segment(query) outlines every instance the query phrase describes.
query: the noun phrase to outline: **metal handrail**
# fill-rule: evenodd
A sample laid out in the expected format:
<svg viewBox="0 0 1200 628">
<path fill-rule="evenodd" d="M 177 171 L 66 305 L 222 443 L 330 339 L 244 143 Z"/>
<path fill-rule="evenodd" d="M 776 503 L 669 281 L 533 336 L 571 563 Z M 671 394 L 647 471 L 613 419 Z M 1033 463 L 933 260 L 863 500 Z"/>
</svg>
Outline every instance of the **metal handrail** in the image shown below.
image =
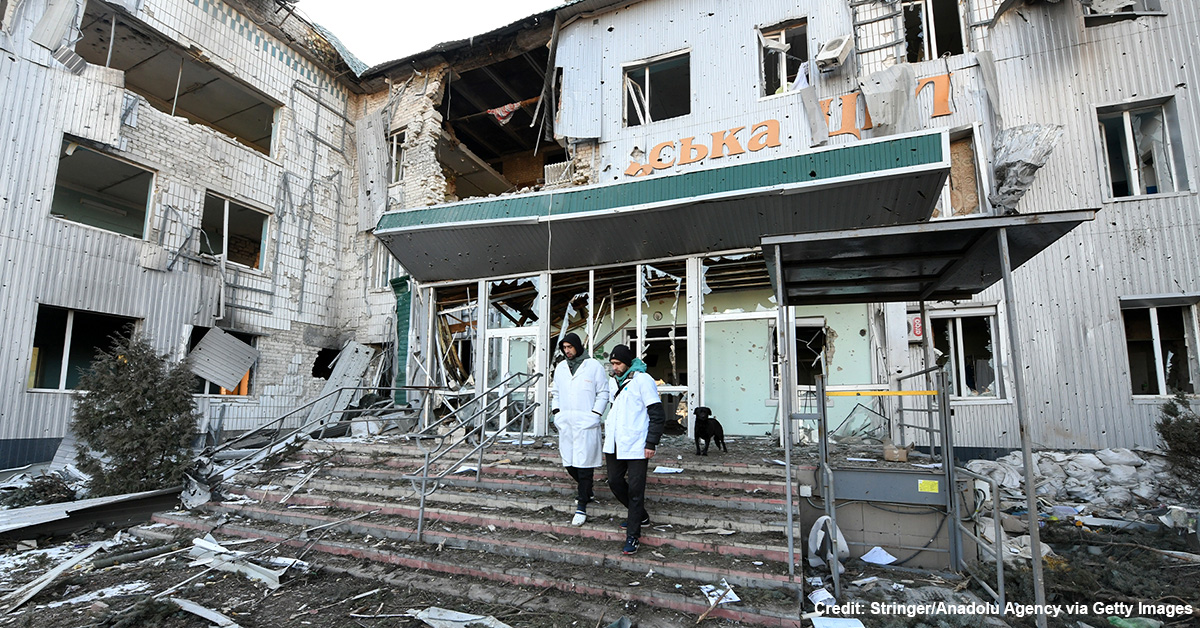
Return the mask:
<svg viewBox="0 0 1200 628">
<path fill-rule="evenodd" d="M 323 427 L 326 419 L 333 415 L 361 409 L 356 408 L 342 409 L 334 409 L 305 423 L 281 436 L 277 434 L 268 444 L 245 456 L 237 459 L 220 469 L 209 468 L 216 454 L 227 449 L 253 435 L 261 433 L 303 410 L 331 397 L 349 391 L 374 390 L 428 390 L 427 388 L 407 387 L 371 387 L 341 387 L 300 406 L 269 422 L 218 447 L 208 450 L 198 458 L 198 473 L 209 489 L 232 477 L 246 468 L 290 446 L 303 436 L 317 427 Z M 378 420 L 377 416 L 368 420 Z"/>
<path fill-rule="evenodd" d="M 510 376 L 495 386 L 469 401 L 446 417 L 420 431 L 408 434 L 403 437 L 415 441 L 424 454 L 424 461 L 418 474 L 401 476 L 410 481 L 420 499 L 418 511 L 416 536 L 418 543 L 422 541 L 427 497 L 431 496 L 441 485 L 441 480 L 465 461 L 475 455 L 479 458 L 475 471 L 475 481 L 479 482 L 482 478 L 483 458 L 485 450 L 516 421 L 521 421 L 521 431 L 518 442 L 523 445 L 525 420 L 541 405 L 536 402 L 522 406 L 518 412 L 497 428 L 493 434 L 487 435 L 488 412 L 494 406 L 507 407 L 513 396 L 517 392 L 523 389 L 527 395 L 532 384 L 542 377 L 542 373 L 528 374 L 517 373 Z M 521 376 L 525 376 L 522 381 L 480 408 L 471 415 L 457 422 L 448 432 L 439 435 L 426 433 L 432 427 L 445 424 L 447 419 L 464 408 L 471 407 L 504 384 Z M 429 472 L 431 467 L 461 444 L 469 440 L 477 435 L 478 441 L 473 448 L 438 474 L 431 476 Z M 445 441 L 456 429 L 475 421 L 475 426 L 465 432 L 463 436 L 446 446 Z M 436 440 L 438 444 L 430 449 L 424 443 Z M 434 480 L 432 488 L 429 483 Z"/>
<path fill-rule="evenodd" d="M 996 570 L 997 585 L 994 590 L 983 578 L 972 572 L 968 572 L 970 576 L 978 582 L 996 601 L 999 607 L 1003 608 L 1006 604 L 1003 552 L 1003 535 L 1000 517 L 999 497 L 1000 493 L 999 483 L 994 479 L 978 474 L 966 469 L 959 469 L 958 474 L 980 481 L 988 482 L 991 490 L 992 514 L 994 530 L 993 547 L 989 547 L 987 541 L 965 525 L 961 519 L 956 519 L 955 523 L 961 531 L 975 540 L 977 547 L 991 554 L 995 562 Z M 961 492 L 956 490 L 958 499 L 962 499 Z M 976 512 L 971 516 L 971 521 L 975 521 Z"/>
</svg>

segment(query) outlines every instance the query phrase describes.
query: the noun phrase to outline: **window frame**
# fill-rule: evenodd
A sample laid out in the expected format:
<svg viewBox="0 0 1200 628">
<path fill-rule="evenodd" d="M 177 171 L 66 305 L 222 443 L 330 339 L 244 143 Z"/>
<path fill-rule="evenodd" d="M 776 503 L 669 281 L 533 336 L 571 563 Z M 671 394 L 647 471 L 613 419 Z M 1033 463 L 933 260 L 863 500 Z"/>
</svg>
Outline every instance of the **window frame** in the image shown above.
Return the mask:
<svg viewBox="0 0 1200 628">
<path fill-rule="evenodd" d="M 1119 304 L 1122 327 L 1122 346 L 1126 354 L 1125 367 L 1129 370 L 1128 377 L 1131 397 L 1135 400 L 1154 400 L 1171 398 L 1175 393 L 1168 389 L 1166 367 L 1163 360 L 1158 308 L 1183 308 L 1183 325 L 1185 336 L 1185 344 L 1192 354 L 1187 357 L 1186 365 L 1193 392 L 1185 393 L 1194 397 L 1200 381 L 1200 315 L 1200 295 L 1180 295 L 1168 297 L 1163 296 L 1145 297 L 1121 297 Z M 1125 318 L 1125 311 L 1140 310 L 1148 311 L 1151 329 L 1151 338 L 1155 367 L 1155 377 L 1158 393 L 1140 394 L 1133 390 L 1133 364 L 1129 349 L 1130 340 Z"/>
<path fill-rule="evenodd" d="M 147 188 L 143 214 L 141 235 L 133 235 L 116 231 L 106 227 L 87 223 L 54 213 L 54 194 L 52 194 L 47 213 L 51 219 L 64 221 L 87 228 L 95 229 L 122 237 L 127 237 L 146 242 L 152 219 L 152 212 L 154 193 L 157 183 L 158 171 L 100 148 L 94 142 L 65 133 L 61 137 L 61 143 L 66 144 L 71 152 L 68 156 L 73 155 L 75 151 L 84 150 L 149 174 L 150 178 Z M 75 188 L 59 184 L 59 178 L 62 173 L 62 153 L 55 162 L 54 187 L 55 194 L 60 186 L 67 190 Z M 90 205 L 103 211 L 124 211 L 119 208 L 99 207 L 100 203 L 92 201 Z"/>
<path fill-rule="evenodd" d="M 805 46 L 804 57 L 800 63 L 797 80 L 800 74 L 805 73 L 811 66 L 812 43 L 808 32 L 808 17 L 800 17 L 776 23 L 770 26 L 759 27 L 755 29 L 756 36 L 759 46 L 759 78 L 761 87 L 759 97 L 764 99 L 789 94 L 796 94 L 799 90 L 791 90 L 792 82 L 788 82 L 786 57 L 791 51 L 781 51 L 775 70 L 779 73 L 778 79 L 783 91 L 772 93 L 767 93 L 768 75 L 768 41 L 786 43 L 788 30 L 802 29 Z M 810 84 L 807 77 L 805 83 Z"/>
<path fill-rule="evenodd" d="M 60 357 L 60 369 L 57 387 L 53 388 L 38 387 L 30 385 L 30 379 L 35 371 L 36 366 L 32 351 L 36 346 L 30 346 L 29 358 L 30 366 L 27 373 L 25 392 L 76 393 L 79 389 L 65 387 L 70 368 L 70 357 L 74 335 L 74 322 L 76 313 L 80 312 L 115 318 L 127 319 L 131 329 L 131 336 L 137 334 L 141 323 L 141 319 L 115 314 L 50 305 L 38 302 L 36 306 L 40 313 L 41 308 L 56 309 L 67 312 L 67 316 L 63 332 L 63 351 Z M 37 322 L 40 318 L 40 314 L 35 314 L 35 336 Z"/>
<path fill-rule="evenodd" d="M 1167 197 L 1191 192 L 1192 185 L 1185 154 L 1181 147 L 1186 145 L 1178 106 L 1173 95 L 1164 95 L 1120 103 L 1094 106 L 1093 117 L 1100 166 L 1106 187 L 1102 194 L 1104 203 Z M 1127 161 L 1124 167 L 1130 190 L 1141 190 L 1141 170 L 1131 166 L 1138 162 L 1131 120 L 1131 113 L 1157 108 L 1162 113 L 1166 158 L 1173 185 L 1172 191 L 1159 191 L 1151 193 L 1132 193 L 1118 197 L 1115 192 L 1108 147 L 1108 134 L 1104 127 L 1104 121 L 1120 113 L 1124 135 L 1121 141 Z"/>
<path fill-rule="evenodd" d="M 204 202 L 201 206 L 201 223 L 199 228 L 201 235 L 197 239 L 198 252 L 202 255 L 208 255 L 216 258 L 225 264 L 233 264 L 240 268 L 253 273 L 265 274 L 265 262 L 269 255 L 269 235 L 271 231 L 271 221 L 273 213 L 251 205 L 242 201 L 233 199 L 231 195 L 221 193 L 210 188 L 205 190 L 204 197 L 206 202 L 208 195 L 223 200 L 222 219 L 222 253 L 203 253 L 204 238 L 203 231 L 204 209 Z M 230 206 L 231 202 L 263 216 L 263 227 L 261 237 L 259 263 L 257 267 L 230 260 L 228 256 L 230 236 L 229 229 Z"/>
<path fill-rule="evenodd" d="M 1006 376 L 1009 362 L 1008 353 L 1008 344 L 1003 325 L 1004 320 L 1000 308 L 996 305 L 973 305 L 969 306 L 927 309 L 924 334 L 930 334 L 931 347 L 936 346 L 936 337 L 934 329 L 934 320 L 952 320 L 953 333 L 950 362 L 956 366 L 952 376 L 953 389 L 948 391 L 951 402 L 957 404 L 1000 404 L 1013 402 L 1012 387 Z M 961 324 L 957 322 L 965 318 L 984 318 L 990 321 L 989 327 L 991 335 L 993 369 L 995 373 L 994 379 L 997 390 L 994 395 L 986 396 L 982 395 L 966 396 L 958 394 L 960 386 L 966 386 L 965 361 L 961 358 L 964 351 Z"/>
<path fill-rule="evenodd" d="M 907 45 L 908 38 L 906 13 L 909 6 L 920 5 L 924 48 L 921 52 L 923 57 L 913 61 L 908 60 L 908 51 L 906 46 L 905 63 L 919 63 L 938 59 L 948 53 L 937 50 L 937 31 L 934 22 L 936 18 L 930 19 L 934 15 L 933 0 L 901 0 L 901 19 L 905 27 L 905 41 Z M 955 5 L 955 11 L 959 25 L 961 52 L 949 54 L 967 54 L 971 49 L 969 27 L 963 11 L 956 0 Z"/>
<path fill-rule="evenodd" d="M 692 89 L 686 90 L 688 109 L 686 113 L 656 121 L 649 115 L 650 99 L 653 88 L 650 83 L 650 72 L 652 67 L 679 58 L 687 58 L 689 85 L 692 81 L 691 70 L 692 70 L 691 57 L 692 49 L 689 47 L 621 65 L 621 79 L 622 127 L 629 128 L 644 126 L 665 120 L 670 120 L 691 115 L 692 111 Z M 636 93 L 632 91 L 630 74 L 642 70 L 646 88 L 639 103 L 645 108 L 645 112 L 636 112 L 641 120 L 635 124 L 631 124 L 630 112 L 629 107 L 631 100 L 637 100 Z"/>
<path fill-rule="evenodd" d="M 387 137 L 387 148 L 388 160 L 387 164 L 388 182 L 388 186 L 403 183 L 404 172 L 405 144 L 407 140 L 406 132 L 406 128 L 400 128 L 390 133 Z"/>
<path fill-rule="evenodd" d="M 952 175 L 947 177 L 935 205 L 935 209 L 949 208 L 949 213 L 942 212 L 936 217 L 931 217 L 931 220 L 952 220 L 994 215 L 994 209 L 990 202 L 990 193 L 992 189 L 991 170 L 987 161 L 986 151 L 979 150 L 982 127 L 978 122 L 970 125 L 951 129 L 949 135 L 950 144 L 965 139 L 971 139 L 976 183 L 976 190 L 979 200 L 979 209 L 974 213 L 954 216 L 951 198 L 951 179 Z"/>
</svg>

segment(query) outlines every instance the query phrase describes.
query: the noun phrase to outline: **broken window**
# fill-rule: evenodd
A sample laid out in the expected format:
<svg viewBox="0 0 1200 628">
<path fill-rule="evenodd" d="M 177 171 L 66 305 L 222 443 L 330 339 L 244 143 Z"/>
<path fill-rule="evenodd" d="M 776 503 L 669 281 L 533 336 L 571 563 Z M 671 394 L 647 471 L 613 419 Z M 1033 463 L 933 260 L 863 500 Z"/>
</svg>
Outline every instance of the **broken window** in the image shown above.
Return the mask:
<svg viewBox="0 0 1200 628">
<path fill-rule="evenodd" d="M 907 46 L 907 61 L 911 63 L 935 59 L 948 55 L 964 54 L 965 48 L 964 37 L 958 0 L 904 0 L 903 5 L 904 13 L 905 35 Z"/>
<path fill-rule="evenodd" d="M 330 378 L 333 372 L 334 363 L 341 351 L 339 348 L 322 348 L 318 352 L 315 358 L 311 372 L 312 377 L 327 380 Z"/>
<path fill-rule="evenodd" d="M 635 126 L 690 114 L 690 55 L 685 53 L 626 68 L 624 76 L 625 107 L 624 118 L 626 126 Z"/>
<path fill-rule="evenodd" d="M 1179 128 L 1173 100 L 1148 106 L 1141 104 L 1130 107 L 1110 107 L 1098 109 L 1099 128 L 1106 159 L 1112 197 L 1117 198 L 1183 191 L 1187 189 L 1186 170 L 1183 163 Z"/>
<path fill-rule="evenodd" d="M 39 305 L 27 384 L 29 389 L 72 390 L 77 387 L 82 372 L 91 366 L 98 350 L 110 348 L 115 338 L 129 338 L 133 330 L 135 319 L 91 312 Z"/>
<path fill-rule="evenodd" d="M 399 183 L 403 180 L 404 160 L 404 153 L 405 131 L 397 131 L 388 136 L 388 180 L 389 184 L 394 184 Z"/>
<path fill-rule="evenodd" d="M 265 249 L 268 215 L 264 213 L 210 192 L 206 194 L 201 229 L 200 253 L 224 257 L 227 261 L 259 270 Z"/>
<path fill-rule="evenodd" d="M 1105 24 L 1120 20 L 1133 19 L 1143 15 L 1165 15 L 1161 5 L 1161 0 L 1090 0 L 1090 6 L 1084 6 L 1085 25 L 1090 26 Z"/>
<path fill-rule="evenodd" d="M 123 160 L 86 147 L 69 137 L 64 137 L 59 158 L 51 215 L 75 222 L 139 238 L 144 237 L 147 210 L 154 174 L 150 171 Z"/>
<path fill-rule="evenodd" d="M 371 255 L 369 268 L 370 288 L 377 289 L 391 289 L 391 279 L 402 277 L 406 274 L 398 261 L 381 241 L 376 241 Z"/>
<path fill-rule="evenodd" d="M 240 396 L 248 396 L 250 392 L 250 385 L 255 366 L 251 366 L 233 389 L 227 389 L 200 377 L 195 378 L 196 383 L 193 388 L 193 394 Z M 198 345 L 210 328 L 199 326 L 193 326 L 189 343 L 189 354 Z M 222 331 L 253 347 L 256 345 L 256 336 L 250 334 L 228 330 Z"/>
<path fill-rule="evenodd" d="M 981 172 L 985 172 L 980 166 L 972 132 L 968 130 L 959 134 L 951 134 L 950 150 L 951 156 L 951 170 L 932 216 L 934 218 L 947 218 L 975 215 L 984 212 L 986 195 L 983 191 L 987 188 L 982 183 Z"/>
<path fill-rule="evenodd" d="M 807 40 L 807 20 L 795 20 L 760 31 L 763 96 L 795 91 L 808 84 L 806 76 L 800 77 L 801 73 L 806 71 L 806 63 L 809 58 Z"/>
<path fill-rule="evenodd" d="M 82 24 L 82 38 L 75 44 L 75 52 L 92 64 L 122 70 L 125 74 L 125 88 L 142 96 L 156 109 L 220 131 L 265 154 L 270 154 L 275 114 L 279 104 L 201 59 L 202 55 L 198 50 L 193 53 L 125 14 L 117 16 L 102 3 L 88 2 Z"/>
<path fill-rule="evenodd" d="M 947 372 L 950 393 L 953 397 L 964 398 L 988 397 L 999 398 L 1003 396 L 998 375 L 995 346 L 997 318 L 994 314 L 936 318 L 931 314 L 936 364 Z"/>
<path fill-rule="evenodd" d="M 1177 392 L 1195 393 L 1193 380 L 1194 362 L 1196 358 L 1195 315 L 1193 306 L 1172 305 L 1153 307 L 1133 307 L 1122 309 L 1132 393 L 1136 395 L 1165 395 Z"/>
</svg>

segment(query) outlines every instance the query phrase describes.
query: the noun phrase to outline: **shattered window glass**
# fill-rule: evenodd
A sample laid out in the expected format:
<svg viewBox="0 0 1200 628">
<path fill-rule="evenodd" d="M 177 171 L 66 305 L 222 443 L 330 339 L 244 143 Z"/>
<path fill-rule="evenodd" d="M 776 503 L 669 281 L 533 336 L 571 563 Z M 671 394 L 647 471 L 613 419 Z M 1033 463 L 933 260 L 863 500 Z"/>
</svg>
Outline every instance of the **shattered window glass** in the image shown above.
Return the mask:
<svg viewBox="0 0 1200 628">
<path fill-rule="evenodd" d="M 996 318 L 992 315 L 979 315 L 948 318 L 932 318 L 934 349 L 936 364 L 946 372 L 952 396 L 962 398 L 991 397 L 996 398 L 1001 397 L 994 350 L 995 326 Z"/>
<path fill-rule="evenodd" d="M 807 41 L 807 20 L 796 20 L 761 31 L 763 96 L 795 91 L 808 85 L 807 77 L 801 77 L 802 65 L 809 60 Z"/>
<path fill-rule="evenodd" d="M 959 5 L 957 0 L 906 0 L 903 4 L 905 32 L 907 47 L 907 61 L 913 63 L 934 59 L 949 55 L 963 54 L 965 50 Z"/>
<path fill-rule="evenodd" d="M 1131 391 L 1134 395 L 1165 395 L 1177 392 L 1194 393 L 1194 387 L 1192 374 L 1194 355 L 1190 347 L 1195 345 L 1195 338 L 1190 338 L 1192 308 L 1181 306 L 1122 309 L 1122 313 L 1129 364 Z"/>
<path fill-rule="evenodd" d="M 1177 192 L 1187 189 L 1181 153 L 1175 148 L 1179 143 L 1178 125 L 1171 109 L 1164 105 L 1119 110 L 1101 109 L 1098 116 L 1099 128 L 1103 141 L 1112 196 L 1117 198 Z"/>
<path fill-rule="evenodd" d="M 626 69 L 624 80 L 626 126 L 635 126 L 690 114 L 690 55 L 683 54 L 655 62 Z"/>
</svg>

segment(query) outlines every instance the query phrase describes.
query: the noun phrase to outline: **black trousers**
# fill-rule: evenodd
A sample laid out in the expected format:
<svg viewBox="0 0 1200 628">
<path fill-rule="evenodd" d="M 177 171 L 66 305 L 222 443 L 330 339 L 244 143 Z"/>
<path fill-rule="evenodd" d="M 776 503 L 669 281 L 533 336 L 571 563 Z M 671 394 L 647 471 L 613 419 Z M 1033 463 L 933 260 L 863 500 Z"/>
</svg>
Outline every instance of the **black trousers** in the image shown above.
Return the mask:
<svg viewBox="0 0 1200 628">
<path fill-rule="evenodd" d="M 641 522 L 648 517 L 644 505 L 644 495 L 649 461 L 645 459 L 622 460 L 617 458 L 615 454 L 606 454 L 608 484 L 616 499 L 627 508 L 627 536 L 640 537 Z"/>
<path fill-rule="evenodd" d="M 586 505 L 591 499 L 593 495 L 594 473 L 594 468 L 581 468 L 567 466 L 566 470 L 568 473 L 577 484 L 577 509 L 586 511 Z"/>
</svg>

